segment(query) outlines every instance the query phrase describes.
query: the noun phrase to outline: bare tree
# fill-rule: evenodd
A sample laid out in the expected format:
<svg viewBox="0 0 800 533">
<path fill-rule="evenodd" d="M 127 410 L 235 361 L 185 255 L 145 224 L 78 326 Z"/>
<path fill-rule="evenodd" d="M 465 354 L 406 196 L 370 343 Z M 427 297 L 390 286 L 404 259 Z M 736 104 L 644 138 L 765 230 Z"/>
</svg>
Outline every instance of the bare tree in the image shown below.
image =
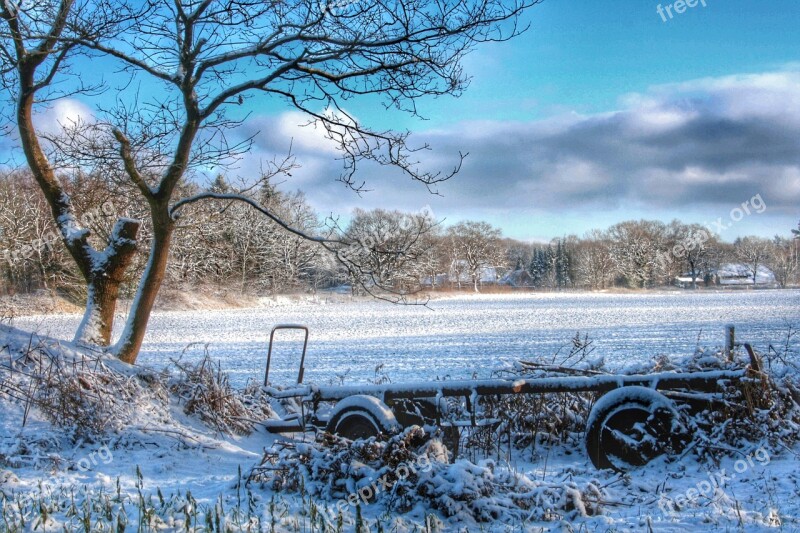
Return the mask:
<svg viewBox="0 0 800 533">
<path fill-rule="evenodd" d="M 768 239 L 756 237 L 745 237 L 737 239 L 734 243 L 734 252 L 737 259 L 744 264 L 753 280 L 753 283 L 756 284 L 760 268 L 762 268 L 769 260 L 772 247 L 772 242 Z"/>
<path fill-rule="evenodd" d="M 789 239 L 776 236 L 772 241 L 772 246 L 770 254 L 769 263 L 775 275 L 777 282 L 781 288 L 786 288 L 794 279 L 798 270 L 798 243 L 797 239 Z"/>
<path fill-rule="evenodd" d="M 411 214 L 378 209 L 370 211 L 356 210 L 352 220 L 345 233 L 346 239 L 352 243 L 348 248 L 340 249 L 339 256 L 343 263 L 359 266 L 354 270 L 362 279 L 360 284 L 375 285 L 385 288 L 390 288 L 398 292 L 411 292 L 419 289 L 421 280 L 424 275 L 424 258 L 431 253 L 431 241 L 423 238 L 435 227 L 435 221 L 426 213 Z"/>
<path fill-rule="evenodd" d="M 616 266 L 611 254 L 611 246 L 607 233 L 597 230 L 592 230 L 578 243 L 577 256 L 577 269 L 582 282 L 592 290 L 604 289 L 611 284 L 617 271 Z"/>
<path fill-rule="evenodd" d="M 629 285 L 634 288 L 646 288 L 655 282 L 659 274 L 659 265 L 658 256 L 659 252 L 665 249 L 665 225 L 657 221 L 640 220 L 642 221 L 628 221 L 617 224 L 611 227 L 608 232 L 611 243 L 611 253 L 617 269 L 626 279 Z"/>
<path fill-rule="evenodd" d="M 261 219 L 263 231 L 256 235 L 259 254 L 259 264 L 255 274 L 260 284 L 273 292 L 295 289 L 303 283 L 312 280 L 319 262 L 323 264 L 322 255 L 331 256 L 327 251 L 295 233 L 283 231 L 272 221 L 256 213 Z M 316 214 L 306 201 L 304 194 L 297 192 L 289 194 L 279 191 L 269 183 L 262 187 L 260 194 L 261 203 L 294 228 L 306 234 L 332 234 L 331 230 L 320 223 Z"/>
<path fill-rule="evenodd" d="M 248 148 L 248 140 L 230 144 L 225 132 L 241 123 L 226 116 L 226 109 L 256 95 L 281 99 L 321 126 L 341 152 L 343 164 L 342 182 L 357 192 L 365 188 L 355 172 L 362 160 L 395 167 L 431 190 L 458 170 L 442 174 L 421 169 L 413 154 L 423 148 L 408 146 L 408 133 L 372 130 L 344 111 L 341 101 L 361 95 L 383 95 L 386 105 L 416 114 L 415 99 L 429 95 L 459 94 L 468 82 L 460 60 L 479 43 L 507 39 L 519 33 L 516 23 L 521 13 L 540 0 L 397 0 L 390 2 L 353 2 L 332 10 L 319 1 L 256 2 L 251 0 L 144 0 L 135 27 L 118 29 L 101 17 L 116 12 L 118 1 L 101 4 L 51 0 L 53 10 L 29 10 L 43 21 L 34 33 L 43 37 L 27 47 L 18 9 L 4 0 L 2 14 L 9 30 L 4 63 L 16 67 L 20 99 L 17 121 L 28 161 L 47 196 L 68 247 L 84 273 L 91 290 L 82 339 L 107 342 L 117 281 L 132 256 L 138 222 L 122 219 L 103 253 L 92 253 L 83 230 L 78 230 L 69 202 L 32 129 L 31 112 L 37 90 L 49 86 L 71 52 L 82 47 L 114 57 L 133 79 L 150 78 L 164 89 L 147 100 L 136 95 L 119 95 L 117 106 L 102 110 L 105 118 L 87 130 L 76 129 L 65 143 L 74 157 L 118 159 L 135 190 L 148 206 L 152 237 L 147 263 L 123 332 L 112 351 L 124 361 L 134 362 L 139 352 L 154 301 L 165 277 L 170 247 L 182 207 L 206 199 L 235 199 L 207 192 L 187 198 L 176 197 L 181 184 L 194 169 L 225 163 Z M 298 236 L 324 243 L 321 239 L 296 231 L 269 211 L 244 198 L 239 198 Z M 80 23 L 100 19 L 101 24 Z"/>
<path fill-rule="evenodd" d="M 682 259 L 682 264 L 692 279 L 692 288 L 697 288 L 697 280 L 702 275 L 708 274 L 719 262 L 720 254 L 718 238 L 706 228 L 698 224 L 678 224 L 677 238 L 670 252 L 675 256 Z"/>
<path fill-rule="evenodd" d="M 173 243 L 167 281 L 182 284 L 197 285 L 237 283 L 240 291 L 263 290 L 274 292 L 296 289 L 312 276 L 316 260 L 325 250 L 294 233 L 283 231 L 271 220 L 245 202 L 230 199 L 193 203 L 191 208 L 184 210 L 176 228 L 176 238 Z M 216 194 L 246 198 L 273 213 L 292 227 L 308 234 L 315 234 L 323 229 L 315 213 L 307 203 L 302 193 L 282 193 L 266 180 L 259 189 L 240 190 L 220 174 L 207 191 Z M 190 197 L 201 192 L 196 188 L 184 192 Z"/>
<path fill-rule="evenodd" d="M 52 274 L 51 269 L 50 252 L 53 248 L 50 237 L 53 226 L 52 220 L 43 209 L 44 199 L 30 176 L 19 171 L 0 174 L 0 249 L 2 249 L 5 292 L 12 294 L 19 290 L 31 292 L 40 288 L 48 288 L 48 279 Z"/>
<path fill-rule="evenodd" d="M 429 284 L 431 289 L 436 290 L 440 277 L 446 278 L 446 273 L 448 262 L 447 258 L 448 256 L 444 237 L 443 236 L 442 226 L 437 223 L 427 232 L 421 236 L 421 247 L 426 251 L 419 257 L 418 264 L 419 271 L 422 277 L 421 283 Z"/>
<path fill-rule="evenodd" d="M 448 228 L 447 235 L 451 245 L 453 263 L 460 287 L 460 275 L 465 273 L 470 277 L 475 292 L 479 292 L 483 272 L 487 269 L 496 267 L 504 262 L 504 250 L 501 244 L 501 230 L 493 227 L 486 222 L 465 221 Z"/>
<path fill-rule="evenodd" d="M 0 53 L 2 84 L 8 96 L 15 102 L 13 115 L 5 118 L 16 124 L 20 142 L 29 167 L 43 193 L 60 231 L 62 240 L 84 278 L 88 291 L 86 311 L 75 339 L 106 345 L 109 341 L 119 288 L 135 250 L 135 241 L 139 226 L 138 221 L 120 219 L 103 249 L 96 249 L 90 241 L 91 232 L 81 224 L 70 197 L 57 175 L 33 122 L 34 107 L 76 93 L 90 93 L 97 90 L 98 86 L 86 86 L 79 78 L 66 89 L 60 89 L 70 76 L 70 62 L 79 50 L 76 41 L 85 37 L 104 38 L 119 31 L 137 17 L 124 2 L 60 0 L 41 0 L 34 2 L 13 2 L 5 0 L 0 3 Z"/>
<path fill-rule="evenodd" d="M 238 222 L 229 210 L 213 201 L 194 205 L 191 209 L 187 209 L 176 227 L 176 237 L 172 246 L 172 255 L 165 282 L 183 287 L 187 286 L 194 287 L 227 283 L 231 277 L 234 264 L 232 258 L 234 254 L 229 237 L 232 225 Z M 219 176 L 210 189 L 221 193 L 228 193 L 231 189 L 216 187 L 223 179 Z M 186 192 L 189 194 L 201 192 L 199 188 Z M 248 214 L 250 210 L 242 209 Z"/>
</svg>

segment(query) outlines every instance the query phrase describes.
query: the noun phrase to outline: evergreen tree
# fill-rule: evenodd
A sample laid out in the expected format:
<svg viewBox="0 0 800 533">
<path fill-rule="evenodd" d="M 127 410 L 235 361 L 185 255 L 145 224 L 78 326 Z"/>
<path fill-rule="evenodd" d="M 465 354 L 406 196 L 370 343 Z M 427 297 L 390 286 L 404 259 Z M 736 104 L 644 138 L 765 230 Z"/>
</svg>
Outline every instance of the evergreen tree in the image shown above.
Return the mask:
<svg viewBox="0 0 800 533">
<path fill-rule="evenodd" d="M 532 259 L 529 268 L 529 272 L 532 278 L 533 286 L 537 288 L 547 286 L 552 272 L 552 261 L 553 255 L 551 247 L 549 246 L 546 248 L 535 248 L 532 255 Z"/>
<path fill-rule="evenodd" d="M 210 186 L 209 191 L 214 193 L 227 194 L 232 192 L 231 188 L 226 179 L 222 174 L 218 174 L 215 179 L 214 183 Z"/>
<path fill-rule="evenodd" d="M 571 281 L 570 271 L 571 263 L 566 243 L 563 239 L 558 239 L 557 244 L 555 262 L 555 267 L 556 285 L 558 289 L 565 288 L 570 285 Z"/>
</svg>

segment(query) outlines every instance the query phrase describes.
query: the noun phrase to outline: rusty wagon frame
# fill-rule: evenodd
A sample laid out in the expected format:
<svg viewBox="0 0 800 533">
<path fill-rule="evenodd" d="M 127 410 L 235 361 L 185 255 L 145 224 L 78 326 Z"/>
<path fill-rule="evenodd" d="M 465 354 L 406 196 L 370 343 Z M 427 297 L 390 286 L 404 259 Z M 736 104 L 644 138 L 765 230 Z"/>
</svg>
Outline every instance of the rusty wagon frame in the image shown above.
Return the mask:
<svg viewBox="0 0 800 533">
<path fill-rule="evenodd" d="M 683 403 L 713 405 L 729 386 L 760 375 L 762 366 L 750 344 L 742 344 L 751 359 L 749 365 L 727 370 L 673 372 L 633 375 L 605 375 L 451 380 L 388 384 L 324 386 L 303 383 L 309 334 L 308 326 L 294 324 L 279 324 L 271 329 L 263 387 L 281 417 L 261 422 L 270 433 L 327 432 L 352 440 L 394 433 L 408 426 L 417 425 L 442 433 L 442 440 L 456 455 L 461 428 L 497 425 L 500 421 L 482 417 L 477 409 L 481 397 L 503 395 L 593 392 L 601 395 L 593 406 L 586 423 L 585 442 L 588 455 L 595 467 L 625 470 L 645 464 L 659 455 L 680 450 L 689 439 L 687 423 L 676 405 Z M 273 387 L 269 380 L 275 334 L 281 330 L 302 330 L 304 337 L 297 382 L 286 388 Z M 447 398 L 462 398 L 468 414 L 467 419 L 454 420 L 449 415 Z"/>
</svg>

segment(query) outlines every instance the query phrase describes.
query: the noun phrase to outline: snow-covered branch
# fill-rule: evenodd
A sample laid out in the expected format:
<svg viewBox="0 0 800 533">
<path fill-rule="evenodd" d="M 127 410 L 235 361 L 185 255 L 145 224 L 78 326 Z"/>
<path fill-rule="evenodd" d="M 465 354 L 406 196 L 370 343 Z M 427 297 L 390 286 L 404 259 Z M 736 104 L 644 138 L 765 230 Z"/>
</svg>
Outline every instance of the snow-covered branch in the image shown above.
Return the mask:
<svg viewBox="0 0 800 533">
<path fill-rule="evenodd" d="M 174 204 L 170 209 L 170 215 L 175 220 L 179 216 L 179 212 L 183 207 L 200 201 L 213 199 L 218 200 L 228 200 L 246 203 L 254 209 L 258 211 L 290 233 L 294 234 L 306 240 L 323 244 L 345 244 L 339 240 L 313 236 L 295 228 L 290 225 L 251 198 L 238 194 L 230 193 L 204 192 L 187 198 L 182 199 Z"/>
</svg>

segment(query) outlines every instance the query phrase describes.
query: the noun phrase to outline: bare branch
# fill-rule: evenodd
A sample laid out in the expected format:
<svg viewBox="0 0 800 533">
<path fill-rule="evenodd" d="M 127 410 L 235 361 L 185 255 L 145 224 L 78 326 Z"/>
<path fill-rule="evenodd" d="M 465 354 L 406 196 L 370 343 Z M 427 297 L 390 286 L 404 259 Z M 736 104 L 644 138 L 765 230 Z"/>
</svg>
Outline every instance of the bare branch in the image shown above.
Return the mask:
<svg viewBox="0 0 800 533">
<path fill-rule="evenodd" d="M 310 241 L 322 244 L 345 244 L 343 241 L 312 236 L 305 233 L 292 227 L 252 199 L 240 194 L 219 193 L 211 192 L 204 192 L 176 202 L 169 211 L 174 220 L 178 218 L 180 209 L 187 205 L 200 201 L 209 199 L 224 200 L 231 200 L 246 203 L 256 210 L 260 212 L 287 231 Z"/>
<path fill-rule="evenodd" d="M 118 129 L 113 129 L 112 133 L 120 145 L 119 155 L 123 162 L 126 171 L 128 175 L 141 192 L 143 196 L 149 200 L 153 200 L 154 192 L 146 182 L 139 172 L 131 152 L 131 146 L 127 137 Z"/>
</svg>

